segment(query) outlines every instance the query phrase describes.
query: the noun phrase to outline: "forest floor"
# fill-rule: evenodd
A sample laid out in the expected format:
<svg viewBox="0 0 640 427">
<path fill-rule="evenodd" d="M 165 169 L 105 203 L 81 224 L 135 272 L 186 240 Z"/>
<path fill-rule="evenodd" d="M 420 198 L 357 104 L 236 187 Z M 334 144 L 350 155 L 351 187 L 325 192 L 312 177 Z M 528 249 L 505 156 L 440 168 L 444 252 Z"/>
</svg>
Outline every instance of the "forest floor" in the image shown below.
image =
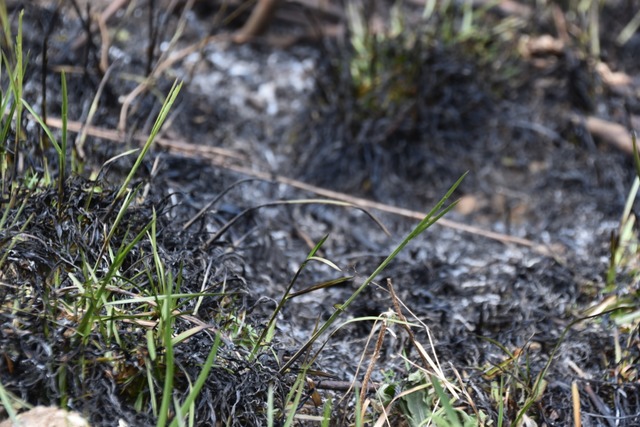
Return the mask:
<svg viewBox="0 0 640 427">
<path fill-rule="evenodd" d="M 419 402 L 429 408 L 436 406 L 431 379 L 412 375 L 422 370 L 448 379 L 456 408 L 487 425 L 545 425 L 626 426 L 640 425 L 640 318 L 635 236 L 620 231 L 635 176 L 630 129 L 640 127 L 640 33 L 621 41 L 623 30 L 640 7 L 639 1 L 613 1 L 581 11 L 577 1 L 534 7 L 525 2 L 503 1 L 489 9 L 477 1 L 465 28 L 465 8 L 452 5 L 423 18 L 424 2 L 368 2 L 363 10 L 335 2 L 282 2 L 265 33 L 241 45 L 230 36 L 245 18 L 224 19 L 219 2 L 197 1 L 193 11 L 169 10 L 166 2 L 130 1 L 100 28 L 88 20 L 84 1 L 7 2 L 14 35 L 22 7 L 24 47 L 29 56 L 23 95 L 59 136 L 61 124 L 61 70 L 68 85 L 70 150 L 81 166 L 66 182 L 66 202 L 51 202 L 59 194 L 54 186 L 32 194 L 21 212 L 9 204 L 7 181 L 3 186 L 3 213 L 9 218 L 28 217 L 0 230 L 0 249 L 8 255 L 0 263 L 0 383 L 8 394 L 31 405 L 61 405 L 84 414 L 93 425 L 156 425 L 157 409 L 137 393 L 149 385 L 149 334 L 135 322 L 118 322 L 117 332 L 94 331 L 80 351 L 72 339 L 82 317 L 63 303 L 73 294 L 85 295 L 72 272 L 88 258 L 100 263 L 107 245 L 97 244 L 117 218 L 112 204 L 137 155 L 116 156 L 143 143 L 174 80 L 185 81 L 159 136 L 130 184 L 139 189 L 123 227 L 122 243 L 157 215 L 156 240 L 121 268 L 132 274 L 157 251 L 167 271 L 180 278 L 178 294 L 207 294 L 198 299 L 183 297 L 173 332 L 195 331 L 175 346 L 176 389 L 186 393 L 214 341 L 214 329 L 224 331 L 218 359 L 196 403 L 196 425 L 266 425 L 268 386 L 275 388 L 276 419 L 282 421 L 296 371 L 280 368 L 376 269 L 462 175 L 468 173 L 449 201 L 460 200 L 444 219 L 411 241 L 341 315 L 335 333 L 323 335 L 293 367 L 309 366 L 306 400 L 298 405 L 296 423 L 320 426 L 325 400 L 332 400 L 331 425 L 350 425 L 357 418 L 348 386 L 355 380 L 367 385 L 366 423 L 373 426 L 387 404 L 390 425 L 417 425 L 424 419 L 406 398 L 391 406 L 393 396 L 422 384 Z M 25 118 L 26 144 L 17 169 L 42 172 L 35 120 Z M 287 299 L 277 312 L 275 333 L 257 360 L 248 354 L 294 278 L 292 293 L 325 284 Z M 126 297 L 108 286 L 103 317 L 113 319 L 114 298 Z M 327 235 L 316 256 L 331 262 L 310 262 L 296 275 L 311 251 Z M 46 304 L 56 305 L 56 321 L 43 321 Z M 412 336 L 397 322 L 401 311 L 412 326 Z M 424 366 L 417 341 L 436 362 Z M 90 196 L 87 189 L 96 178 L 101 190 Z M 127 297 L 147 295 L 140 284 Z M 347 206 L 330 205 L 325 199 L 342 200 Z M 100 98 L 94 113 L 89 109 L 98 92 Z M 215 327 L 194 331 L 197 322 Z M 58 205 L 70 213 L 63 221 Z M 82 356 L 82 366 L 68 361 Z M 392 383 L 396 391 L 379 391 Z"/>
</svg>

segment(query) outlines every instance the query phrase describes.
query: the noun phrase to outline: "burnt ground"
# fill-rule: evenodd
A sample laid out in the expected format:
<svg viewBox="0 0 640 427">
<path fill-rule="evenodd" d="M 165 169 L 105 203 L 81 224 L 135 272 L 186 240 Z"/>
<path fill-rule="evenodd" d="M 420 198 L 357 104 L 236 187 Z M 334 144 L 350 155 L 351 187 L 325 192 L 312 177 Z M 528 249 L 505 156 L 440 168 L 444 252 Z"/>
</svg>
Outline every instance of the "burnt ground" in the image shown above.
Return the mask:
<svg viewBox="0 0 640 427">
<path fill-rule="evenodd" d="M 448 17 L 440 15 L 421 27 L 419 6 L 408 4 L 405 32 L 377 44 L 376 85 L 354 82 L 347 69 L 356 56 L 344 34 L 313 38 L 302 20 L 318 11 L 305 4 L 282 6 L 266 35 L 240 46 L 223 36 L 238 23 L 218 24 L 214 8 L 187 14 L 187 30 L 170 52 L 177 52 L 214 33 L 214 38 L 158 75 L 153 88 L 137 97 L 131 106 L 121 144 L 92 133 L 86 143 L 86 176 L 134 142 L 133 132 L 148 132 L 159 109 L 159 94 L 165 94 L 176 77 L 186 82 L 162 135 L 164 139 L 227 150 L 228 158 L 164 144 L 151 152 L 137 181 L 147 184 L 146 201 L 136 208 L 143 219 L 154 204 L 159 210 L 161 244 L 171 265 L 185 265 L 183 289 L 199 292 L 204 279 L 212 289 L 226 281 L 234 302 L 213 300 L 198 313 L 204 321 L 220 322 L 219 313 L 238 309 L 258 329 L 265 322 L 314 243 L 329 235 L 320 253 L 357 279 L 342 285 L 305 294 L 288 301 L 279 317 L 275 348 L 279 356 L 293 353 L 311 334 L 318 319 L 326 319 L 350 295 L 418 222 L 412 218 L 371 210 L 392 232 L 389 237 L 361 211 L 318 204 L 267 207 L 250 212 L 212 244 L 202 245 L 230 219 L 247 208 L 274 201 L 318 197 L 312 193 L 283 183 L 279 176 L 389 205 L 426 213 L 464 172 L 470 172 L 454 195 L 462 200 L 446 219 L 531 242 L 532 247 L 437 225 L 413 241 L 349 309 L 343 319 L 381 315 L 393 306 L 383 279 L 390 278 L 400 299 L 428 329 L 444 372 L 459 372 L 476 408 L 495 421 L 497 414 L 486 370 L 508 359 L 506 350 L 522 356 L 502 366 L 515 382 L 505 410 L 510 421 L 523 403 L 522 396 L 551 358 L 545 391 L 527 413 L 539 425 L 569 425 L 573 420 L 571 384 L 578 383 L 583 425 L 639 425 L 640 388 L 636 371 L 640 348 L 636 321 L 621 325 L 608 315 L 575 323 L 607 297 L 618 296 L 637 309 L 637 286 L 632 275 L 619 273 L 617 289 L 605 291 L 612 233 L 616 232 L 635 173 L 631 155 L 590 132 L 585 119 L 593 116 L 627 126 L 640 116 L 638 100 L 638 34 L 621 46 L 614 40 L 640 6 L 637 1 L 612 1 L 600 10 L 600 62 L 632 78 L 624 91 L 610 85 L 589 50 L 581 16 L 551 7 L 490 11 L 477 26 L 474 35 L 463 40 L 443 34 Z M 99 55 L 101 40 L 96 29 L 83 44 L 85 10 L 65 3 L 58 11 L 48 2 L 8 3 L 14 24 L 19 6 L 26 6 L 24 21 L 25 47 L 31 52 L 24 96 L 39 105 L 46 85 L 48 116 L 59 116 L 59 71 L 67 70 L 71 120 L 83 121 L 100 82 Z M 99 129 L 117 130 L 121 103 L 166 47 L 178 24 L 179 13 L 167 14 L 162 4 L 151 10 L 147 2 L 135 2 L 108 22 L 113 31 L 109 59 L 113 65 L 93 125 Z M 219 370 L 209 381 L 199 406 L 200 424 L 235 418 L 231 425 L 261 425 L 259 397 L 276 377 L 288 383 L 276 374 L 276 361 L 266 357 L 263 369 L 231 356 L 233 368 Z M 57 404 L 52 395 L 33 391 L 47 383 L 45 371 L 27 376 L 29 363 L 45 350 L 36 331 L 28 339 L 3 332 L 2 385 L 33 404 Z M 348 324 L 328 339 L 313 368 L 346 383 L 364 374 L 357 368 L 373 324 L 365 321 Z M 93 390 L 77 384 L 78 397 L 68 406 L 88 415 L 93 425 L 114 425 L 120 419 L 137 426 L 155 422 L 144 410 L 137 414 L 118 392 L 118 384 L 96 376 Z M 372 381 L 383 382 L 386 371 L 404 379 L 412 369 L 398 356 L 410 344 L 400 329 L 385 342 Z M 337 276 L 325 265 L 309 264 L 295 284 L 296 291 Z M 210 337 L 186 343 L 182 364 L 200 364 Z M 122 159 L 110 165 L 102 179 L 118 184 L 134 160 Z M 271 174 L 272 180 L 254 179 L 234 186 L 185 231 L 183 225 L 236 182 L 252 175 Z M 345 29 L 346 8 L 334 3 L 337 11 L 314 25 Z M 550 34 L 562 47 L 535 48 L 535 39 Z M 388 21 L 389 4 L 380 1 L 371 20 Z M 43 239 L 56 239 L 45 224 L 29 232 Z M 348 418 L 336 407 L 335 425 L 348 424 Z M 430 349 L 423 328 L 416 338 Z M 151 43 L 156 49 L 150 63 L 146 49 Z M 11 259 L 32 258 L 17 251 Z M 46 41 L 48 58 L 43 65 L 43 45 Z M 108 199 L 94 209 L 104 212 Z M 622 345 L 622 361 L 614 352 Z M 158 33 L 149 35 L 150 21 Z"/>
</svg>

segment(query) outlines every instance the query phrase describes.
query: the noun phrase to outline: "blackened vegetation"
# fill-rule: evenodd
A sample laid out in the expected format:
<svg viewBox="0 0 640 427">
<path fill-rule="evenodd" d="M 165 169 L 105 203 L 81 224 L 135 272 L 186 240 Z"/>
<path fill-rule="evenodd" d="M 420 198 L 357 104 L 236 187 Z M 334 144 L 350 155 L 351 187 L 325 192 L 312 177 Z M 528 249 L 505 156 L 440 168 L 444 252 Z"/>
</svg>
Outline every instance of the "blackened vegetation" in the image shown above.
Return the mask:
<svg viewBox="0 0 640 427">
<path fill-rule="evenodd" d="M 183 401 L 214 344 L 214 331 L 234 329 L 237 318 L 251 313 L 258 306 L 254 297 L 248 294 L 243 276 L 244 261 L 231 242 L 255 224 L 244 222 L 208 248 L 200 249 L 210 232 L 206 225 L 221 226 L 229 219 L 228 206 L 214 206 L 203 219 L 184 231 L 182 227 L 201 208 L 193 206 L 191 195 L 166 191 L 165 184 L 177 177 L 204 183 L 208 191 L 225 189 L 218 174 L 196 168 L 185 169 L 185 162 L 166 160 L 171 169 L 155 181 L 139 179 L 150 175 L 152 160 L 146 160 L 131 186 L 138 193 L 117 227 L 113 227 L 124 200 L 116 200 L 118 185 L 133 165 L 133 158 L 124 158 L 103 168 L 103 163 L 124 151 L 124 147 L 90 140 L 85 147 L 88 156 L 79 168 L 85 173 L 65 180 L 61 197 L 56 186 L 46 186 L 43 175 L 48 174 L 57 181 L 57 158 L 50 144 L 39 145 L 37 132 L 28 132 L 17 153 L 13 152 L 14 133 L 2 145 L 10 147 L 8 161 L 18 166 L 16 175 L 3 183 L 2 208 L 6 226 L 0 231 L 0 258 L 5 257 L 0 272 L 0 382 L 8 392 L 30 404 L 65 406 L 85 414 L 93 426 L 115 426 L 122 420 L 132 426 L 156 425 L 149 396 L 160 398 L 165 374 L 164 348 L 159 347 L 157 360 L 151 360 L 146 334 L 160 314 L 145 315 L 153 306 L 100 309 L 87 337 L 81 336 L 78 329 L 95 294 L 118 252 L 145 230 L 155 213 L 157 217 L 156 249 L 164 268 L 180 286 L 174 292 L 195 294 L 205 292 L 196 320 L 211 327 L 174 347 L 176 368 L 173 397 Z M 26 8 L 24 28 L 25 51 L 32 52 L 25 79 L 25 99 L 36 99 L 43 85 L 49 92 L 43 107 L 51 117 L 60 115 L 60 75 L 51 71 L 60 65 L 81 64 L 81 74 L 68 74 L 70 117 L 84 118 L 101 77 L 97 64 L 99 49 L 97 36 L 68 9 L 56 23 L 50 17 L 56 12 L 34 4 Z M 196 404 L 198 425 L 265 425 L 267 389 L 273 387 L 275 408 L 282 408 L 291 379 L 280 376 L 271 352 L 261 356 L 258 362 L 250 361 L 251 336 L 240 344 L 241 335 L 232 340 L 224 337 L 213 369 Z M 106 284 L 105 300 L 118 300 L 157 295 L 158 277 L 149 236 L 145 235 L 127 254 L 112 281 Z M 104 127 L 116 127 L 119 106 L 113 94 L 121 95 L 134 88 L 134 83 L 109 81 L 94 120 Z M 140 98 L 131 117 L 133 129 L 146 128 L 160 107 L 154 95 Z M 177 315 L 174 336 L 195 326 L 194 321 Z M 134 56 L 133 62 L 117 64 L 116 70 L 140 71 L 144 64 Z M 196 300 L 187 298 L 176 305 L 180 313 L 191 316 Z M 53 34 L 46 45 L 41 40 L 42 28 L 53 24 Z M 134 322 L 137 315 L 152 320 L 143 327 Z M 82 177 L 95 170 L 101 171 L 94 181 Z M 25 170 L 39 178 L 29 182 Z M 197 170 L 206 177 L 189 175 Z M 84 43 L 74 47 L 73 43 L 84 38 Z M 5 72 L 1 87 L 7 88 Z M 49 49 L 47 58 L 40 49 Z M 165 79 L 157 84 L 170 85 Z M 17 16 L 18 8 L 9 11 Z"/>
<path fill-rule="evenodd" d="M 454 366 L 462 375 L 476 406 L 496 422 L 498 399 L 504 397 L 506 419 L 512 420 L 560 341 L 543 396 L 528 412 L 539 423 L 561 426 L 572 422 L 571 382 L 579 383 L 582 410 L 597 425 L 613 425 L 612 416 L 622 425 L 638 425 L 639 401 L 637 384 L 638 329 L 621 333 L 622 358 L 616 361 L 612 321 L 607 317 L 573 327 L 561 343 L 561 333 L 601 291 L 606 242 L 597 239 L 618 219 L 633 172 L 627 158 L 596 145 L 585 130 L 581 135 L 562 116 L 568 110 L 608 109 L 613 117 L 620 112 L 621 99 L 606 103 L 593 77 L 592 64 L 581 56 L 572 60 L 563 53 L 542 54 L 537 68 L 513 58 L 516 50 L 488 38 L 444 45 L 431 35 L 418 42 L 407 33 L 379 44 L 368 80 L 355 81 L 350 70 L 356 53 L 343 47 L 325 46 L 327 62 L 320 65 L 318 89 L 293 136 L 298 154 L 284 163 L 279 173 L 299 176 L 316 183 L 424 209 L 467 169 L 473 170 L 463 190 L 490 198 L 503 190 L 509 200 L 477 208 L 475 222 L 565 247 L 557 260 L 439 229 L 396 260 L 388 272 L 400 296 L 431 329 L 437 353 L 452 379 Z M 23 189 L 8 211 L 7 226 L 0 234 L 0 257 L 7 255 L 0 274 L 0 382 L 10 392 L 32 404 L 63 404 L 89 415 L 93 425 L 115 426 L 121 418 L 133 426 L 155 425 L 156 420 L 148 400 L 139 401 L 153 376 L 152 394 L 160 396 L 164 377 L 163 348 L 158 349 L 160 363 L 151 363 L 145 328 L 101 311 L 102 318 L 83 345 L 76 331 L 90 293 L 71 280 L 70 271 L 82 284 L 89 278 L 88 269 L 108 270 L 111 251 L 102 251 L 118 210 L 117 183 L 132 165 L 132 159 L 123 159 L 105 169 L 97 182 L 75 177 L 66 181 L 63 200 L 53 188 Z M 157 212 L 157 252 L 183 293 L 207 292 L 196 314 L 194 300 L 186 298 L 178 303 L 174 336 L 195 326 L 188 314 L 220 331 L 237 330 L 239 317 L 248 328 L 232 338 L 224 336 L 217 361 L 196 403 L 198 424 L 265 425 L 268 386 L 273 386 L 277 422 L 294 378 L 280 375 L 270 347 L 251 362 L 252 331 L 260 331 L 291 273 L 288 265 L 303 259 L 308 248 L 282 253 L 264 243 L 272 232 L 288 244 L 298 241 L 297 232 L 333 231 L 325 255 L 342 266 L 353 262 L 362 274 L 370 273 L 387 253 L 368 223 L 340 214 L 322 217 L 328 228 L 316 218 L 310 228 L 294 223 L 306 214 L 302 209 L 271 222 L 264 216 L 245 217 L 212 245 L 203 249 L 201 244 L 238 212 L 272 198 L 273 186 L 246 186 L 222 199 L 184 231 L 182 225 L 238 178 L 189 159 L 160 153 L 160 172 L 146 182 L 139 178 L 132 186 L 147 197 L 137 199 L 107 244 L 113 251 L 132 240 Z M 82 76 L 68 75 L 72 116 L 82 119 L 101 75 L 97 66 L 99 36 L 68 12 L 50 39 L 50 67 L 30 67 L 27 76 L 39 83 L 38 71 L 69 63 L 83 65 Z M 158 280 L 147 235 L 125 256 L 117 288 L 107 289 L 114 300 L 150 295 Z M 321 355 L 322 369 L 348 383 L 372 323 L 358 322 L 334 335 Z M 315 327 L 318 316 L 332 311 L 353 290 L 346 287 L 287 306 L 277 332 L 301 340 Z M 175 398 L 182 399 L 197 376 L 214 340 L 212 330 L 205 330 L 176 346 Z M 136 85 L 123 77 L 109 81 L 94 123 L 113 130 L 120 106 L 115 100 Z M 412 372 L 396 357 L 402 350 L 415 359 L 415 351 L 402 333 L 385 343 L 378 365 L 404 379 Z M 372 287 L 352 306 L 349 315 L 375 315 L 389 310 L 389 295 L 383 287 Z M 117 62 L 113 72 L 143 73 L 146 55 L 137 50 L 146 44 L 114 41 L 126 56 Z M 137 101 L 130 122 L 132 128 L 147 128 L 159 106 L 150 94 Z M 87 145 L 89 171 L 125 149 L 95 141 Z M 35 138 L 30 134 L 23 155 L 25 168 L 44 173 Z M 38 66 L 42 27 L 26 15 L 27 41 Z M 346 426 L 353 422 L 353 402 L 346 398 L 334 407 L 333 423 Z M 496 400 L 497 375 L 491 369 L 498 369 L 510 388 Z M 84 31 L 92 34 L 76 52 L 69 42 Z M 213 122 L 239 121 L 231 107 Z M 58 114 L 59 93 L 48 96 L 51 115 Z M 46 75 L 47 89 L 57 92 L 59 75 Z M 130 21 L 121 23 L 139 37 L 147 30 Z M 155 159 L 148 159 L 139 175 L 149 178 Z M 276 342 L 278 362 L 289 348 Z M 575 364 L 592 378 L 581 378 L 568 362 Z M 355 235 L 374 254 L 363 254 Z M 36 97 L 39 86 L 26 88 L 29 95 Z M 193 141 L 201 128 L 183 135 Z M 55 178 L 55 156 L 47 155 Z M 428 342 L 423 333 L 415 332 L 421 344 Z M 114 326 L 120 341 L 106 330 Z M 161 93 L 168 82 L 158 79 Z"/>
<path fill-rule="evenodd" d="M 116 191 L 95 182 L 76 178 L 66 181 L 64 200 L 59 200 L 55 188 L 23 193 L 24 208 L 9 209 L 7 220 L 12 226 L 4 229 L 0 235 L 0 252 L 7 255 L 2 271 L 0 310 L 0 381 L 7 390 L 32 404 L 58 405 L 61 399 L 72 408 L 89 415 L 92 425 L 116 426 L 121 419 L 136 427 L 155 423 L 148 400 L 142 400 L 141 412 L 133 409 L 141 393 L 160 394 L 164 372 L 164 365 L 151 362 L 144 329 L 126 321 L 118 321 L 103 310 L 86 344 L 76 332 L 84 314 L 74 308 L 85 308 L 94 290 L 79 287 L 76 283 L 90 284 L 89 270 L 95 268 L 96 273 L 106 272 L 111 264 L 111 252 L 129 243 L 149 223 L 154 207 L 158 218 L 158 251 L 165 266 L 181 284 L 179 292 L 193 293 L 206 292 L 199 318 L 216 329 L 225 329 L 236 314 L 251 310 L 252 298 L 247 299 L 244 281 L 237 274 L 242 268 L 240 257 L 229 257 L 230 244 L 224 242 L 205 252 L 198 249 L 203 238 L 201 233 L 181 232 L 182 222 L 176 221 L 158 198 L 130 208 L 109 242 L 110 251 L 101 251 L 118 211 L 111 209 Z M 262 356 L 259 363 L 249 361 L 248 348 L 223 339 L 224 344 L 218 353 L 217 366 L 208 377 L 202 398 L 197 401 L 199 422 L 231 421 L 231 425 L 264 425 L 266 395 L 269 386 L 274 387 L 275 405 L 282 405 L 285 379 L 278 374 L 274 359 L 268 355 Z M 157 282 L 149 240 L 145 238 L 128 253 L 117 277 L 118 289 L 108 288 L 108 299 L 152 295 Z M 176 372 L 174 396 L 182 400 L 188 391 L 187 375 L 194 382 L 213 344 L 212 334 L 202 333 L 195 338 L 182 343 L 175 348 Z M 195 325 L 177 316 L 175 334 Z M 119 342 L 103 330 L 109 327 L 109 320 L 114 320 Z M 188 300 L 178 305 L 180 312 L 189 313 L 195 301 Z M 153 374 L 156 389 L 148 392 L 148 372 Z M 68 272 L 73 272 L 77 281 L 71 280 Z"/>
<path fill-rule="evenodd" d="M 493 70 L 493 64 L 481 61 L 482 55 L 474 52 L 496 49 L 491 41 L 477 40 L 456 45 L 446 45 L 437 37 L 408 32 L 374 43 L 375 55 L 371 59 L 365 76 L 356 76 L 350 71 L 362 61 L 354 50 L 327 43 L 318 75 L 317 91 L 294 137 L 300 158 L 298 172 L 303 178 L 315 183 L 345 191 L 376 196 L 385 199 L 388 194 L 396 194 L 398 201 L 406 197 L 405 184 L 429 181 L 434 187 L 424 189 L 431 198 L 437 197 L 430 188 L 442 188 L 465 171 L 463 163 L 446 160 L 457 156 L 468 157 L 468 149 L 477 144 L 482 132 L 486 132 L 488 122 L 497 114 L 497 96 L 503 96 L 506 76 Z M 510 46 L 496 61 L 509 62 L 511 67 L 523 67 L 511 60 Z"/>
<path fill-rule="evenodd" d="M 115 217 L 115 213 L 105 217 L 115 193 L 106 189 L 98 194 L 99 184 L 77 179 L 67 181 L 65 200 L 59 200 L 54 189 L 39 190 L 23 194 L 24 208 L 20 213 L 18 206 L 9 210 L 8 222 L 14 225 L 2 231 L 2 249 L 9 252 L 3 268 L 1 347 L 3 351 L 0 375 L 7 390 L 34 404 L 56 404 L 64 395 L 71 407 L 84 411 L 87 405 L 98 404 L 102 400 L 120 401 L 116 375 L 104 375 L 114 370 L 110 362 L 99 361 L 107 350 L 115 351 L 122 367 L 138 365 L 135 355 L 130 351 L 140 347 L 135 344 L 122 351 L 113 343 L 104 343 L 100 334 L 95 334 L 87 347 L 78 346 L 75 330 L 82 315 L 73 309 L 85 305 L 76 301 L 86 298 L 83 291 L 76 286 L 66 274 L 71 271 L 77 272 L 94 265 L 107 230 Z M 133 413 L 121 408 L 95 414 L 103 417 L 106 424 L 117 423 L 118 418 L 134 420 Z M 144 225 L 142 208 L 132 211 L 128 216 L 131 234 Z M 124 232 L 114 234 L 112 244 L 116 247 L 132 236 Z M 144 343 L 140 330 L 136 335 L 123 334 L 126 343 Z M 131 269 L 138 262 L 133 251 L 125 265 Z M 88 277 L 76 277 L 82 282 Z"/>
</svg>

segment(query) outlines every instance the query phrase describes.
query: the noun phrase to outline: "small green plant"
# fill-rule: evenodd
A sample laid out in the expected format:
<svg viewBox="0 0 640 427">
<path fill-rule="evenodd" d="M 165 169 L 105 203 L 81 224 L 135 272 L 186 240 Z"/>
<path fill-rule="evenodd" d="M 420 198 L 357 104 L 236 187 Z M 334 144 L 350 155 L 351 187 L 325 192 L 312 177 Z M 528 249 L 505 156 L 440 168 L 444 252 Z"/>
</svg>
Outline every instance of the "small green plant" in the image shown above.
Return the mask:
<svg viewBox="0 0 640 427">
<path fill-rule="evenodd" d="M 637 134 L 633 131 L 631 136 L 636 174 L 627 198 L 618 229 L 611 234 L 609 266 L 606 277 L 606 286 L 602 293 L 602 299 L 587 311 L 588 315 L 597 316 L 608 315 L 614 321 L 612 341 L 615 350 L 613 360 L 606 359 L 606 366 L 613 366 L 612 377 L 619 383 L 636 382 L 640 375 L 636 365 L 633 361 L 637 356 L 634 355 L 638 344 L 638 329 L 640 325 L 640 291 L 638 287 L 640 280 L 640 243 L 636 219 L 633 209 L 640 187 L 640 156 L 637 145 Z"/>
<path fill-rule="evenodd" d="M 387 282 L 393 303 L 396 321 L 406 332 L 419 357 L 419 362 L 410 361 L 404 354 L 405 370 L 410 373 L 398 381 L 397 375 L 385 374 L 386 379 L 376 394 L 376 402 L 373 406 L 380 415 L 375 426 L 381 426 L 383 422 L 387 423 L 398 417 L 410 426 L 434 425 L 439 426 L 482 426 L 486 424 L 487 418 L 486 414 L 477 408 L 462 382 L 460 374 L 452 367 L 452 373 L 457 379 L 459 386 L 452 382 L 442 368 L 428 327 L 417 318 L 417 324 L 408 323 L 402 312 L 402 307 L 389 278 Z M 420 325 L 425 331 L 432 349 L 430 354 L 416 338 L 412 329 Z"/>
<path fill-rule="evenodd" d="M 633 183 L 627 199 L 618 230 L 612 234 L 610 244 L 610 260 L 606 279 L 607 286 L 604 291 L 609 292 L 615 291 L 617 287 L 617 276 L 621 270 L 629 270 L 632 278 L 639 273 L 637 262 L 637 256 L 639 247 L 636 232 L 636 218 L 632 211 L 633 205 L 640 187 L 640 179 L 636 176 Z"/>
<path fill-rule="evenodd" d="M 381 104 L 386 107 L 389 101 L 407 100 L 416 94 L 416 89 L 412 84 L 420 70 L 419 62 L 425 59 L 424 54 L 436 47 L 442 47 L 453 50 L 459 49 L 464 53 L 484 64 L 499 64 L 502 69 L 505 65 L 505 47 L 514 39 L 515 31 L 524 24 L 516 19 L 503 19 L 495 23 L 487 14 L 493 3 L 475 10 L 471 1 L 466 0 L 460 4 L 449 1 L 427 1 L 417 31 L 410 29 L 401 1 L 396 2 L 391 9 L 390 23 L 387 28 L 373 30 L 366 14 L 353 3 L 349 3 L 347 9 L 351 46 L 354 52 L 350 62 L 350 70 L 356 92 L 360 97 L 384 87 L 389 98 Z"/>
<path fill-rule="evenodd" d="M 612 312 L 611 317 L 615 320 L 617 325 L 628 332 L 635 330 L 640 324 L 640 292 L 637 287 L 640 282 L 640 242 L 635 215 L 633 211 L 633 206 L 640 188 L 640 157 L 637 146 L 637 138 L 634 131 L 632 138 L 634 161 L 636 172 L 632 186 L 629 192 L 621 218 L 618 230 L 612 233 L 610 243 L 609 265 L 606 277 L 606 286 L 603 292 L 602 301 L 591 308 L 587 313 L 595 315 L 605 312 Z M 618 341 L 616 337 L 615 341 L 617 346 Z"/>
<path fill-rule="evenodd" d="M 502 350 L 505 356 L 503 361 L 485 369 L 484 376 L 490 383 L 491 387 L 490 394 L 498 409 L 498 425 L 502 425 L 510 417 L 520 420 L 527 417 L 527 411 L 529 406 L 541 398 L 546 387 L 545 376 L 550 364 L 547 364 L 543 371 L 536 376 L 531 367 L 528 347 L 518 349 L 511 351 L 497 341 L 487 338 L 483 338 L 498 347 Z M 509 409 L 518 411 L 514 416 L 509 413 Z"/>
<path fill-rule="evenodd" d="M 470 414 L 459 408 L 454 407 L 456 399 L 452 398 L 443 388 L 439 379 L 432 375 L 428 378 L 423 370 L 417 370 L 412 373 L 400 384 L 386 384 L 378 394 L 379 404 L 385 407 L 395 407 L 395 410 L 409 426 L 414 427 L 429 425 L 457 427 L 467 427 L 483 425 L 483 421 L 476 416 Z"/>
</svg>

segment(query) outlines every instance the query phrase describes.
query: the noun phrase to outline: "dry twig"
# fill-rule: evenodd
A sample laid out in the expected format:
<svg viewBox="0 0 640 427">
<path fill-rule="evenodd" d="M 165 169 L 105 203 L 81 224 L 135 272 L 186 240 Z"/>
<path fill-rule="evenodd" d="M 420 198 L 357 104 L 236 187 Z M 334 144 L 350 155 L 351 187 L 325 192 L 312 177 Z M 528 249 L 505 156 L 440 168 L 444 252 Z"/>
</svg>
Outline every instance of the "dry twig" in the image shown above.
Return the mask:
<svg viewBox="0 0 640 427">
<path fill-rule="evenodd" d="M 324 197 L 349 203 L 365 209 L 372 209 L 412 219 L 422 220 L 425 214 L 422 212 L 390 205 L 362 198 L 316 186 L 284 176 L 255 170 L 247 166 L 249 159 L 235 151 L 200 145 L 188 142 L 158 138 L 156 144 L 170 152 L 193 158 L 204 159 L 214 166 L 256 178 L 283 184 Z M 511 244 L 529 248 L 539 254 L 559 259 L 557 248 L 535 242 L 531 240 L 483 229 L 479 227 L 442 218 L 435 224 L 466 233 L 483 237 L 506 244 Z M 116 142 L 123 142 L 120 132 L 89 126 L 85 130 L 89 135 Z M 68 121 L 68 132 L 78 132 L 83 128 L 80 122 Z M 56 128 L 61 128 L 63 122 L 58 118 L 47 118 L 47 125 Z M 145 142 L 146 137 L 141 135 L 134 138 Z"/>
</svg>

